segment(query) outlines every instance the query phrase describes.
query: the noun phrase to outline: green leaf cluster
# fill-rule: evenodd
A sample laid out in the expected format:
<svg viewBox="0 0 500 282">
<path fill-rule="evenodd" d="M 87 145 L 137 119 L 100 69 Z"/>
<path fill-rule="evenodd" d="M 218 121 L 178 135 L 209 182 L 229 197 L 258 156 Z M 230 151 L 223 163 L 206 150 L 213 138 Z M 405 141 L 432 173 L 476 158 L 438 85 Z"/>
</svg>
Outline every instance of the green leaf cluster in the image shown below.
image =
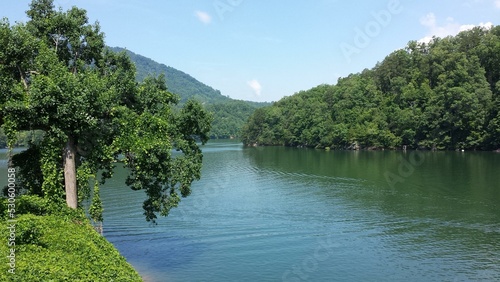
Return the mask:
<svg viewBox="0 0 500 282">
<path fill-rule="evenodd" d="M 406 147 L 415 148 L 457 150 L 494 150 L 500 147 L 500 25 L 490 29 L 478 28 L 462 32 L 455 37 L 435 38 L 429 43 L 410 42 L 405 48 L 392 53 L 374 67 L 338 80 L 337 85 L 322 85 L 282 99 L 271 106 L 256 110 L 244 126 L 242 137 L 244 143 L 250 145 L 278 145 L 346 149 L 369 148 L 373 149 Z"/>
<path fill-rule="evenodd" d="M 43 131 L 37 130 L 34 130 L 30 131 L 22 131 L 18 132 L 14 142 L 13 145 L 15 147 L 27 147 L 32 143 L 39 143 L 43 138 Z M 3 129 L 3 128 L 0 127 L 0 148 L 6 148 L 8 143 L 8 140 Z"/>
</svg>

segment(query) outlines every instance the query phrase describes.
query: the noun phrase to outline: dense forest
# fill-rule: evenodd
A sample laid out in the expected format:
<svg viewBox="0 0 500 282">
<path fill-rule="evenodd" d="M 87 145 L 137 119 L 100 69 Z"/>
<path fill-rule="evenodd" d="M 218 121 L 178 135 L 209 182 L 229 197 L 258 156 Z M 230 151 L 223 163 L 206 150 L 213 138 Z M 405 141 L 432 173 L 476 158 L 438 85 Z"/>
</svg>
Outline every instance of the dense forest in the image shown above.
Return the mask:
<svg viewBox="0 0 500 282">
<path fill-rule="evenodd" d="M 260 103 L 238 100 L 231 100 L 229 101 L 211 104 L 206 104 L 205 107 L 207 111 L 211 112 L 213 117 L 212 128 L 210 132 L 210 137 L 213 139 L 222 139 L 235 138 L 239 136 L 242 128 L 248 119 L 253 113 L 257 109 L 266 105 L 270 105 L 267 103 Z"/>
<path fill-rule="evenodd" d="M 256 110 L 244 127 L 242 136 L 243 142 L 249 145 L 277 145 L 340 149 L 373 149 L 406 147 L 439 150 L 495 150 L 500 148 L 500 25 L 490 29 L 478 28 L 462 32 L 455 37 L 435 38 L 429 43 L 411 42 L 404 48 L 392 53 L 374 67 L 338 80 L 337 85 L 321 85 L 307 91 L 303 91 L 282 99 L 271 106 Z"/>
</svg>

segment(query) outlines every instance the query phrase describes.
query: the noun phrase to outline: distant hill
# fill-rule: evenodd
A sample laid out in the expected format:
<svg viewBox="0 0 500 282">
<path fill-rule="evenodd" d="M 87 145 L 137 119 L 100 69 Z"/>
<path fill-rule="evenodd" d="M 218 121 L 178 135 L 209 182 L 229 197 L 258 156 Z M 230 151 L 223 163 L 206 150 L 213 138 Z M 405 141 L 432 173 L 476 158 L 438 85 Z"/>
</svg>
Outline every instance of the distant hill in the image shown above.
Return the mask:
<svg viewBox="0 0 500 282">
<path fill-rule="evenodd" d="M 203 103 L 210 103 L 210 104 L 230 101 L 232 99 L 226 96 L 223 96 L 219 90 L 216 90 L 209 86 L 197 80 L 188 74 L 176 69 L 157 62 L 151 59 L 120 47 L 110 47 L 110 49 L 116 52 L 120 52 L 125 51 L 134 63 L 135 63 L 137 72 L 136 77 L 137 81 L 141 81 L 149 74 L 158 75 L 164 73 L 166 77 L 168 88 L 170 92 L 177 94 L 181 97 L 181 103 L 193 98 Z"/>
<path fill-rule="evenodd" d="M 148 75 L 158 75 L 164 73 L 166 77 L 167 85 L 169 91 L 180 96 L 180 103 L 183 103 L 189 99 L 195 99 L 204 104 L 207 110 L 213 113 L 214 119 L 212 126 L 211 138 L 227 138 L 239 136 L 240 131 L 243 125 L 255 110 L 255 109 L 270 105 L 271 103 L 236 100 L 223 95 L 217 90 L 197 80 L 188 74 L 176 69 L 157 62 L 151 59 L 135 53 L 126 49 L 118 47 L 110 47 L 110 49 L 116 52 L 120 52 L 125 51 L 136 66 L 136 77 L 137 81 L 141 81 Z"/>
</svg>

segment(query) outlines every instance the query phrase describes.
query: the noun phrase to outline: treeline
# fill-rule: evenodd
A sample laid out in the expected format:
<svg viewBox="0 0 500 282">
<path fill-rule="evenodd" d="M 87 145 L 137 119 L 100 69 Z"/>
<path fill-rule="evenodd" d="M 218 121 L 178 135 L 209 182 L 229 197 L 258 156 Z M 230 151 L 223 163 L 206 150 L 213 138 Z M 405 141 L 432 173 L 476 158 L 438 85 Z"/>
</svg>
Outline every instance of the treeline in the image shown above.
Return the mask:
<svg viewBox="0 0 500 282">
<path fill-rule="evenodd" d="M 371 69 L 339 79 L 337 85 L 321 85 L 282 99 L 271 106 L 256 110 L 243 128 L 242 137 L 244 144 L 298 146 L 344 149 L 355 148 L 419 148 L 445 150 L 492 150 L 500 148 L 500 25 L 490 29 L 478 28 L 463 32 L 454 37 L 435 38 L 429 43 L 410 42 L 405 49 L 395 51 Z"/>
<path fill-rule="evenodd" d="M 220 139 L 239 138 L 242 129 L 249 117 L 253 114 L 256 109 L 271 105 L 268 103 L 262 103 L 237 100 L 229 100 L 229 101 L 212 104 L 205 104 L 204 107 L 207 111 L 211 113 L 213 118 L 210 134 L 210 139 Z M 34 131 L 22 131 L 17 134 L 17 139 L 13 145 L 16 147 L 28 147 L 30 143 L 36 143 L 43 139 L 43 132 L 36 130 Z M 0 126 L 0 148 L 7 148 L 7 137 Z"/>
<path fill-rule="evenodd" d="M 223 103 L 209 104 L 205 105 L 206 110 L 212 113 L 213 118 L 211 131 L 209 136 L 213 139 L 226 139 L 239 137 L 243 126 L 256 109 L 265 106 L 269 106 L 269 103 L 261 103 L 237 100 L 231 100 Z"/>
</svg>

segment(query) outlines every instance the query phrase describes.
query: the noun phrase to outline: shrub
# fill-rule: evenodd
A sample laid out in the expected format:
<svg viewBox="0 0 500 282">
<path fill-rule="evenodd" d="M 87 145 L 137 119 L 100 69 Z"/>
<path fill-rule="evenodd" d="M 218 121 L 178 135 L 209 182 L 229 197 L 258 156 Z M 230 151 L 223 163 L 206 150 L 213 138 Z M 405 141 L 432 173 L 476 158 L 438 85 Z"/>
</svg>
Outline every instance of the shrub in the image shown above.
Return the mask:
<svg viewBox="0 0 500 282">
<path fill-rule="evenodd" d="M 76 212 L 77 218 L 69 214 L 55 214 L 38 216 L 30 214 L 21 215 L 17 218 L 15 234 L 16 238 L 15 253 L 16 265 L 15 274 L 8 273 L 9 266 L 5 263 L 0 264 L 0 281 L 142 281 L 139 275 L 132 267 L 106 239 L 95 231 L 86 218 L 81 219 L 80 214 Z M 10 252 L 7 240 L 10 231 L 7 227 L 9 223 L 3 220 L 0 226 L 0 253 L 6 254 Z"/>
</svg>

